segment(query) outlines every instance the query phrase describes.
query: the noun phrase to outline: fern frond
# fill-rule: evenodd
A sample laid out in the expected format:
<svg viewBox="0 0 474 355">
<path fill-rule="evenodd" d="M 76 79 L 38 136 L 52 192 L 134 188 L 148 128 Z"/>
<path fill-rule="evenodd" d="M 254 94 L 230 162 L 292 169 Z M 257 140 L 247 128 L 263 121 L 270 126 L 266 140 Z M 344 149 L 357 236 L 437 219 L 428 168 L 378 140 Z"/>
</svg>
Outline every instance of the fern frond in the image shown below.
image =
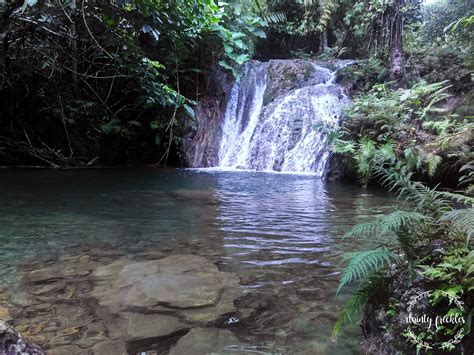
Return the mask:
<svg viewBox="0 0 474 355">
<path fill-rule="evenodd" d="M 468 163 L 463 165 L 459 170 L 459 172 L 465 172 L 465 171 L 469 172 L 470 171 L 474 171 L 474 161 L 469 161 Z"/>
<path fill-rule="evenodd" d="M 439 194 L 453 201 L 467 205 L 473 206 L 474 208 L 474 198 L 469 196 L 467 196 L 460 194 L 448 192 L 439 192 Z"/>
<path fill-rule="evenodd" d="M 355 237 L 364 235 L 381 236 L 390 231 L 396 232 L 401 228 L 411 225 L 415 225 L 432 221 L 431 217 L 430 217 L 418 212 L 398 210 L 386 215 L 379 217 L 372 221 L 358 224 L 351 228 L 343 237 Z"/>
<path fill-rule="evenodd" d="M 350 154 L 354 153 L 355 149 L 355 145 L 354 141 L 348 140 L 350 141 L 345 141 L 341 139 L 337 138 L 334 140 L 334 144 L 332 147 L 332 152 L 340 154 Z"/>
<path fill-rule="evenodd" d="M 333 338 L 337 338 L 338 335 L 341 329 L 345 324 L 352 323 L 355 317 L 360 316 L 362 309 L 366 302 L 368 298 L 368 294 L 365 288 L 361 288 L 354 292 L 351 296 L 347 302 L 344 305 L 339 314 L 338 320 L 336 322 L 334 326 L 332 334 Z"/>
<path fill-rule="evenodd" d="M 282 12 L 267 12 L 260 15 L 260 17 L 268 24 L 276 24 L 283 23 L 287 22 L 287 18 L 286 13 Z"/>
<path fill-rule="evenodd" d="M 426 159 L 428 174 L 431 178 L 432 177 L 436 171 L 437 167 L 438 167 L 442 160 L 442 158 L 438 155 L 431 155 Z"/>
<path fill-rule="evenodd" d="M 338 286 L 337 293 L 346 285 L 357 280 L 363 280 L 373 273 L 377 271 L 384 266 L 388 265 L 393 261 L 399 257 L 386 249 L 377 249 L 373 250 L 352 252 L 344 254 L 343 259 L 349 262 L 344 270 Z"/>
<path fill-rule="evenodd" d="M 382 186 L 387 187 L 391 191 L 395 191 L 399 198 L 403 198 L 405 203 L 415 205 L 417 210 L 427 214 L 427 212 L 432 213 L 435 218 L 439 215 L 452 209 L 451 206 L 450 200 L 446 199 L 445 193 L 431 189 L 419 182 L 415 182 L 411 181 L 412 174 L 408 172 L 406 167 L 395 167 L 388 169 L 381 166 L 376 166 L 374 169 L 374 175 L 379 178 Z"/>
<path fill-rule="evenodd" d="M 448 212 L 443 215 L 438 221 L 443 222 L 450 224 L 451 230 L 454 232 L 459 232 L 466 236 L 467 245 L 469 243 L 470 239 L 474 232 L 474 208 L 469 208 L 465 209 L 461 209 Z"/>
<path fill-rule="evenodd" d="M 382 165 L 384 162 L 393 161 L 396 159 L 395 149 L 395 145 L 391 139 L 390 139 L 380 146 L 378 151 L 377 154 L 377 161 L 381 161 L 380 162 Z"/>
<path fill-rule="evenodd" d="M 422 123 L 422 128 L 426 130 L 434 130 L 438 136 L 445 136 L 450 128 L 454 128 L 455 124 L 448 118 L 444 119 L 446 120 L 436 121 L 426 121 Z"/>
</svg>

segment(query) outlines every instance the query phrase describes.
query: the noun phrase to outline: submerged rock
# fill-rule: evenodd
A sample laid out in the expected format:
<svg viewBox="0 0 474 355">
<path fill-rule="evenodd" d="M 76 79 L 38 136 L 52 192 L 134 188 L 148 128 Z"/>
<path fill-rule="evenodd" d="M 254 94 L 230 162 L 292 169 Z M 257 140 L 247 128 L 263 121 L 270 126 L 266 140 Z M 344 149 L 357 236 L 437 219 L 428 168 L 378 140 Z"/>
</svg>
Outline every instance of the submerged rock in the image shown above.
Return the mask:
<svg viewBox="0 0 474 355">
<path fill-rule="evenodd" d="M 128 354 L 125 342 L 118 340 L 120 341 L 113 341 L 109 340 L 96 344 L 91 350 L 94 355 L 126 355 Z"/>
<path fill-rule="evenodd" d="M 238 340 L 231 331 L 212 328 L 194 328 L 179 340 L 175 346 L 170 350 L 169 355 L 198 354 L 249 354 L 244 349 L 250 345 Z"/>
<path fill-rule="evenodd" d="M 30 345 L 20 337 L 19 332 L 29 341 L 45 347 L 49 354 L 124 354 L 142 352 L 166 353 L 190 328 L 214 325 L 238 312 L 233 302 L 243 294 L 236 274 L 219 271 L 216 265 L 204 257 L 193 255 L 174 255 L 163 258 L 161 252 L 154 255 L 155 259 L 138 261 L 120 256 L 108 264 L 99 263 L 96 257 L 85 257 L 65 256 L 56 264 L 38 264 L 36 270 L 28 269 L 22 276 L 23 288 L 17 291 L 6 308 L 0 307 L 0 318 L 11 319 L 15 327 L 6 338 L 0 335 L 0 345 L 22 351 Z M 232 343 L 234 339 L 224 332 L 222 337 Z M 26 352 L 33 355 L 44 353 Z"/>
<path fill-rule="evenodd" d="M 163 306 L 174 309 L 183 309 L 209 307 L 217 305 L 226 289 L 238 290 L 238 279 L 236 275 L 219 271 L 216 266 L 203 257 L 192 255 L 175 255 L 163 259 L 138 262 L 131 262 L 127 260 L 120 260 L 108 265 L 97 268 L 93 274 L 97 281 L 97 285 L 90 294 L 98 300 L 99 304 L 110 308 L 115 311 L 143 308 L 149 309 L 155 306 Z"/>
<path fill-rule="evenodd" d="M 0 320 L 7 321 L 11 320 L 12 319 L 9 311 L 8 308 L 2 307 L 0 305 Z"/>
<path fill-rule="evenodd" d="M 132 340 L 138 340 L 168 336 L 178 331 L 185 329 L 187 326 L 174 317 L 161 314 L 143 314 L 126 312 L 121 314 L 120 318 L 112 320 L 108 326 L 110 338 L 127 341 Z"/>
</svg>

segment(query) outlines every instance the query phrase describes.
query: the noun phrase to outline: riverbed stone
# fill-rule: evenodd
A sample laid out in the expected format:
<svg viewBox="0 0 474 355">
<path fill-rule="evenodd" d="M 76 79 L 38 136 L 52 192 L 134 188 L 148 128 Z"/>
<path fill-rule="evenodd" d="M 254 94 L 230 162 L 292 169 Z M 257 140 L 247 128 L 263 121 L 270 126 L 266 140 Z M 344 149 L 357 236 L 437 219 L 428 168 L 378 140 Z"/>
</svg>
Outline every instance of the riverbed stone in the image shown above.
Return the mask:
<svg viewBox="0 0 474 355">
<path fill-rule="evenodd" d="M 8 308 L 0 306 L 0 320 L 7 321 L 13 320 L 11 316 Z"/>
<path fill-rule="evenodd" d="M 143 308 L 148 309 L 154 306 L 164 306 L 171 309 L 186 309 L 212 307 L 218 304 L 225 290 L 234 290 L 233 299 L 237 298 L 239 294 L 238 276 L 231 273 L 220 272 L 216 266 L 203 257 L 192 255 L 173 255 L 162 259 L 139 262 L 132 262 L 126 259 L 119 260 L 108 265 L 99 267 L 94 271 L 93 276 L 96 280 L 96 286 L 90 294 L 97 299 L 99 304 L 107 307 L 117 313 L 124 310 L 132 310 L 136 308 Z"/>
<path fill-rule="evenodd" d="M 84 337 L 80 339 L 81 340 L 75 342 L 75 345 L 79 346 L 82 349 L 89 348 L 93 346 L 98 343 L 106 341 L 110 339 L 100 334 L 96 334 L 98 335 L 88 337 Z"/>
<path fill-rule="evenodd" d="M 188 327 L 176 318 L 171 316 L 160 314 L 144 314 L 128 312 L 123 312 L 120 317 L 111 321 L 107 324 L 109 332 L 109 337 L 112 339 L 118 339 L 127 341 L 132 340 L 139 340 L 166 336 Z"/>
<path fill-rule="evenodd" d="M 197 308 L 193 308 L 182 310 L 181 313 L 187 321 L 201 323 L 208 323 L 212 322 L 216 320 L 222 315 L 226 314 L 235 313 L 237 310 L 234 304 L 236 297 L 235 289 L 230 288 L 223 291 L 219 302 L 213 307 Z"/>
<path fill-rule="evenodd" d="M 128 355 L 125 342 L 121 341 L 118 341 L 108 340 L 103 342 L 102 342 L 95 345 L 94 347 L 90 348 L 92 354 L 97 355 Z"/>
<path fill-rule="evenodd" d="M 36 295 L 41 295 L 51 293 L 55 293 L 64 290 L 65 286 L 67 285 L 63 282 L 52 282 L 54 283 L 50 283 L 42 285 L 36 289 L 30 291 L 31 294 Z"/>
<path fill-rule="evenodd" d="M 212 328 L 194 328 L 179 340 L 174 347 L 171 348 L 169 355 L 200 354 L 249 354 L 243 350 L 250 345 L 238 340 L 231 331 L 227 330 Z"/>
<path fill-rule="evenodd" d="M 73 355 L 71 354 L 77 355 L 81 354 L 86 354 L 81 348 L 76 345 L 66 345 L 62 346 L 59 346 L 48 350 L 47 353 L 49 355 Z"/>
<path fill-rule="evenodd" d="M 50 280 L 62 278 L 62 271 L 58 268 L 44 268 L 42 269 L 34 270 L 28 273 L 27 276 L 28 280 L 33 283 L 45 282 Z"/>
<path fill-rule="evenodd" d="M 11 296 L 8 288 L 5 286 L 1 284 L 0 285 L 0 301 L 7 301 Z"/>
</svg>

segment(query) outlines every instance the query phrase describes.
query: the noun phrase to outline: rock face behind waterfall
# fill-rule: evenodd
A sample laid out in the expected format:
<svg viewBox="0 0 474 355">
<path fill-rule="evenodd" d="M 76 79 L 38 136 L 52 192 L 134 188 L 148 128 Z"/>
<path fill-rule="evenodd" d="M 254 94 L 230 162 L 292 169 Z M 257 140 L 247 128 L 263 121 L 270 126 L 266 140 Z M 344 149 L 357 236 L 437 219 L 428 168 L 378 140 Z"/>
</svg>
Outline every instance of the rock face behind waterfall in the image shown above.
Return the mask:
<svg viewBox="0 0 474 355">
<path fill-rule="evenodd" d="M 322 63 L 306 60 L 272 60 L 268 62 L 251 61 L 245 64 L 241 80 L 234 83 L 230 91 L 228 85 L 219 87 L 214 78 L 214 94 L 200 101 L 197 111 L 198 130 L 188 151 L 188 163 L 193 167 L 219 167 L 225 169 L 247 169 L 251 170 L 314 173 L 321 176 L 325 173 L 330 153 L 328 132 L 337 125 L 342 110 L 348 101 L 341 87 L 333 82 L 337 69 L 348 63 L 343 61 L 336 61 L 329 63 Z M 213 111 L 206 106 L 217 97 L 219 102 L 213 102 Z"/>
</svg>

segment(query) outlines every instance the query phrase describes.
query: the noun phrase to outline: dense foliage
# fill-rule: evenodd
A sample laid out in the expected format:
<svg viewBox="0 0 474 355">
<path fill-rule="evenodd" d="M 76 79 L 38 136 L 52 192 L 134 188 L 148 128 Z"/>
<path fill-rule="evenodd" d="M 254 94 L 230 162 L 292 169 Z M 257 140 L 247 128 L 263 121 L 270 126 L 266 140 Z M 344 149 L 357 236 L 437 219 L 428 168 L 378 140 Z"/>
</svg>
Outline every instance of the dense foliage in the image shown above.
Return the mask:
<svg viewBox="0 0 474 355">
<path fill-rule="evenodd" d="M 435 353 L 439 350 L 468 353 L 473 349 L 469 339 L 473 331 L 471 326 L 474 285 L 472 239 L 474 220 L 472 193 L 474 152 L 473 148 L 472 63 L 472 4 L 456 1 L 442 1 L 410 13 L 412 17 L 405 25 L 404 38 L 405 64 L 404 87 L 392 84 L 387 73 L 371 74 L 378 63 L 375 59 L 347 69 L 356 91 L 340 130 L 332 133 L 334 142 L 333 151 L 341 156 L 349 173 L 357 176 L 363 185 L 375 182 L 398 194 L 404 203 L 388 214 L 357 225 L 347 232 L 346 237 L 354 238 L 369 237 L 373 248 L 346 254 L 344 258 L 347 266 L 341 278 L 339 291 L 349 283 L 357 283 L 357 288 L 343 309 L 335 330 L 336 335 L 342 325 L 364 309 L 363 326 L 370 328 L 371 336 L 381 342 L 384 335 L 393 339 L 392 346 L 399 351 Z M 431 290 L 429 302 L 436 314 L 461 316 L 468 321 L 461 325 L 448 325 L 430 330 L 419 327 L 417 336 L 409 330 L 399 315 L 408 313 L 407 306 L 409 291 Z M 440 302 L 447 294 L 450 302 L 458 296 L 467 306 L 462 310 L 454 304 Z M 449 341 L 455 334 L 464 335 L 464 341 L 455 344 Z M 387 61 L 386 55 L 377 54 L 378 61 Z M 378 344 L 378 351 L 382 351 L 384 344 Z"/>
<path fill-rule="evenodd" d="M 50 0 L 2 0 L 0 4 L 0 165 L 42 165 L 58 167 L 144 163 L 180 163 L 184 140 L 196 131 L 195 105 L 207 90 L 206 82 L 211 67 L 218 67 L 231 78 L 239 80 L 241 64 L 251 59 L 298 58 L 329 60 L 336 58 L 355 58 L 357 62 L 343 69 L 337 78 L 353 97 L 340 130 L 331 134 L 335 144 L 333 150 L 344 161 L 347 173 L 358 177 L 362 184 L 379 183 L 398 193 L 405 203 L 402 208 L 351 229 L 346 236 L 355 238 L 367 235 L 375 241 L 373 249 L 346 254 L 347 267 L 341 279 L 341 287 L 356 280 L 359 287 L 344 309 L 335 331 L 357 310 L 374 300 L 374 290 L 382 281 L 389 285 L 397 275 L 426 280 L 437 290 L 473 299 L 473 255 L 472 246 L 474 177 L 473 128 L 474 2 L 461 0 L 440 0 L 429 5 L 417 0 L 123 0 L 107 1 Z M 458 329 L 445 329 L 443 334 L 425 334 L 424 338 L 440 339 Z M 387 314 L 399 312 L 400 303 L 387 301 Z M 434 256 L 432 245 L 443 243 L 442 253 Z M 447 312 L 460 312 L 469 317 L 468 311 L 451 308 Z M 431 301 L 436 305 L 436 291 Z M 448 343 L 445 350 L 454 350 Z"/>
<path fill-rule="evenodd" d="M 165 161 L 172 145 L 178 146 L 180 142 L 179 132 L 192 124 L 194 113 L 192 107 L 199 94 L 201 71 L 210 64 L 217 63 L 237 74 L 237 67 L 252 56 L 254 38 L 264 37 L 259 18 L 245 11 L 243 6 L 206 0 L 192 1 L 127 1 L 93 2 L 61 0 L 57 1 L 27 1 L 0 2 L 0 39 L 2 46 L 0 65 L 0 164 L 43 164 L 55 166 Z"/>
<path fill-rule="evenodd" d="M 465 1 L 447 0 L 423 8 L 418 1 L 353 0 L 235 0 L 217 2 L 213 0 L 173 0 L 112 1 L 98 2 L 63 0 L 18 0 L 0 1 L 0 164 L 66 166 L 104 164 L 149 163 L 179 162 L 184 141 L 195 129 L 194 105 L 206 88 L 207 72 L 214 64 L 238 79 L 240 65 L 251 58 L 297 57 L 327 59 L 338 57 L 369 57 L 377 82 L 383 82 L 389 75 L 403 86 L 405 66 L 391 58 L 394 47 L 398 46 L 406 63 L 407 81 L 410 86 L 416 80 L 414 72 L 432 82 L 448 79 L 457 83 L 471 79 L 466 64 L 472 56 L 472 20 L 473 6 Z M 451 70 L 444 70 L 448 60 Z M 364 83 L 368 90 L 373 83 Z M 436 42 L 430 39 L 436 33 Z"/>
<path fill-rule="evenodd" d="M 464 196 L 431 189 L 418 182 L 413 182 L 406 166 L 402 163 L 390 164 L 382 159 L 371 169 L 374 176 L 380 179 L 381 184 L 396 192 L 404 202 L 404 207 L 370 221 L 356 225 L 346 233 L 346 237 L 355 238 L 370 236 L 375 246 L 374 249 L 352 252 L 345 255 L 347 266 L 340 281 L 340 289 L 349 283 L 358 281 L 358 287 L 344 308 L 335 329 L 335 335 L 339 332 L 341 325 L 353 318 L 368 301 L 381 303 L 386 302 L 385 309 L 389 318 L 406 311 L 408 305 L 400 299 L 375 300 L 374 298 L 382 298 L 379 285 L 383 284 L 394 295 L 393 281 L 402 277 L 408 280 L 403 286 L 408 289 L 419 289 L 421 285 L 431 291 L 430 302 L 439 314 L 457 314 L 465 319 L 471 319 L 474 296 L 474 254 L 471 238 L 474 232 L 474 199 Z M 449 343 L 449 338 L 458 331 L 469 337 L 472 333 L 470 321 L 454 326 L 434 327 L 430 332 L 420 331 L 420 336 L 414 340 L 413 333 L 407 332 L 403 334 L 407 343 L 397 345 L 398 349 L 407 351 L 411 347 L 426 351 L 438 348 L 461 351 L 459 347 Z M 461 310 L 454 304 L 442 307 L 440 301 L 443 295 L 448 295 L 451 299 L 462 296 L 466 306 Z M 421 343 L 429 344 L 430 348 L 422 349 Z"/>
</svg>

